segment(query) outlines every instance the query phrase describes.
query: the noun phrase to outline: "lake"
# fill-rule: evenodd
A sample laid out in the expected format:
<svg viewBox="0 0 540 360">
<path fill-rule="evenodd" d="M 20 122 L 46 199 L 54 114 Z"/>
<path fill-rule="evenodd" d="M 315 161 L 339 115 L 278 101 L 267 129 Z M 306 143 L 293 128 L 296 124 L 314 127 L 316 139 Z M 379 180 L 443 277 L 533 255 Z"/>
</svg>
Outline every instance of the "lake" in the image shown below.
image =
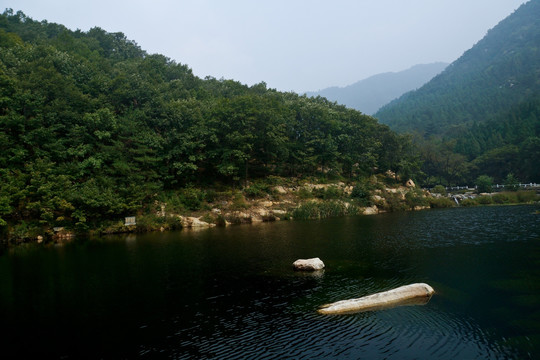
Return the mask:
<svg viewBox="0 0 540 360">
<path fill-rule="evenodd" d="M 504 206 L 496 207 L 460 208 L 340 218 L 317 221 L 297 221 L 254 224 L 204 230 L 130 235 L 76 240 L 61 246 L 24 246 L 13 248 L 0 255 L 0 357 L 115 358 L 246 359 L 540 359 L 540 215 L 535 214 L 539 206 Z M 344 315 L 319 315 L 316 310 L 323 304 L 370 294 L 415 282 L 427 282 L 437 291 L 428 304 Z M 320 257 L 327 265 L 323 273 L 309 274 L 292 271 L 292 263 L 298 258 Z"/>
</svg>

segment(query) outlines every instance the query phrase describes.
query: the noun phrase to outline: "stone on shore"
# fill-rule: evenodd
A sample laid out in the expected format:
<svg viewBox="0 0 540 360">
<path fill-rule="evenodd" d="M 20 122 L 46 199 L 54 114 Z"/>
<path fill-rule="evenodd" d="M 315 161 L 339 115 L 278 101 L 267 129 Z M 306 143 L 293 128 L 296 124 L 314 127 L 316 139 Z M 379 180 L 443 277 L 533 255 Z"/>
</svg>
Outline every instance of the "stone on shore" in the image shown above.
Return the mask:
<svg viewBox="0 0 540 360">
<path fill-rule="evenodd" d="M 303 259 L 299 259 L 294 262 L 293 265 L 294 270 L 303 271 L 313 271 L 322 270 L 325 266 L 323 262 L 320 258 L 316 257 L 318 258 Z"/>
<path fill-rule="evenodd" d="M 415 188 L 416 186 L 413 180 L 411 179 L 410 179 L 406 182 L 406 186 L 411 188 Z"/>
<path fill-rule="evenodd" d="M 417 283 L 399 287 L 391 290 L 355 299 L 344 300 L 329 304 L 324 305 L 317 311 L 321 314 L 342 314 L 366 311 L 371 311 L 384 309 L 404 305 L 415 305 L 426 304 L 430 299 L 434 292 L 433 288 L 427 284 L 423 283 Z"/>
<path fill-rule="evenodd" d="M 196 217 L 189 217 L 179 216 L 181 223 L 183 228 L 193 228 L 191 229 L 198 228 L 204 228 L 213 227 L 216 225 L 214 224 L 203 221 Z"/>
<path fill-rule="evenodd" d="M 379 213 L 378 207 L 374 205 L 370 207 L 366 207 L 363 212 L 364 215 L 374 215 Z"/>
</svg>

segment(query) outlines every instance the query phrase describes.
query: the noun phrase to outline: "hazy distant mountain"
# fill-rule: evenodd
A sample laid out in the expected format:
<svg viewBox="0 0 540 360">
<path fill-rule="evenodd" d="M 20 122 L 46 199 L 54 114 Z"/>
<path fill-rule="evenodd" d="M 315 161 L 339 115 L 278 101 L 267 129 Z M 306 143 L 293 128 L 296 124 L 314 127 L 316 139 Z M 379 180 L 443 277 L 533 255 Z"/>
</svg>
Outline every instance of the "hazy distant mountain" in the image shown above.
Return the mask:
<svg viewBox="0 0 540 360">
<path fill-rule="evenodd" d="M 441 73 L 419 89 L 408 93 L 380 109 L 375 115 L 381 122 L 389 125 L 396 131 L 417 131 L 426 136 L 432 134 L 447 134 L 468 128 L 472 124 L 495 118 L 518 104 L 529 101 L 540 94 L 540 0 L 533 0 L 526 3 L 488 32 L 486 36 Z"/>
<path fill-rule="evenodd" d="M 437 63 L 416 65 L 409 69 L 399 72 L 391 72 L 378 74 L 357 82 L 351 85 L 344 87 L 331 87 L 315 92 L 309 92 L 305 95 L 312 96 L 320 96 L 358 110 L 366 114 L 373 114 L 382 106 L 397 98 L 407 92 L 418 88 L 427 82 L 443 70 L 449 64 L 438 62 Z"/>
</svg>

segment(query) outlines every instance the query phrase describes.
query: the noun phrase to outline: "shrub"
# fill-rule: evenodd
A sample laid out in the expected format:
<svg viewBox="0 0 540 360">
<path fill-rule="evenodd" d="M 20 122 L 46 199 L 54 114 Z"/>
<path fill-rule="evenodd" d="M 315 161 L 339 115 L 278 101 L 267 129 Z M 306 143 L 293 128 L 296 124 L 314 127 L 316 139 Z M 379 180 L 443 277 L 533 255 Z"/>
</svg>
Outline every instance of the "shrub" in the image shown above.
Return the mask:
<svg viewBox="0 0 540 360">
<path fill-rule="evenodd" d="M 509 173 L 506 177 L 504 183 L 505 186 L 505 190 L 510 191 L 517 191 L 519 188 L 519 180 L 511 173 Z"/>
<path fill-rule="evenodd" d="M 521 203 L 526 203 L 533 202 L 538 200 L 538 196 L 534 190 L 522 190 L 517 192 L 517 201 Z"/>
<path fill-rule="evenodd" d="M 306 199 L 313 198 L 313 194 L 309 189 L 305 187 L 301 187 L 296 193 L 297 196 L 301 199 Z"/>
<path fill-rule="evenodd" d="M 166 219 L 153 214 L 147 214 L 142 216 L 138 216 L 137 219 L 136 232 L 146 232 L 158 230 L 162 226 Z"/>
<path fill-rule="evenodd" d="M 488 193 L 492 192 L 493 178 L 486 175 L 482 175 L 477 178 L 476 183 L 478 193 Z"/>
<path fill-rule="evenodd" d="M 446 192 L 446 188 L 442 185 L 436 185 L 432 190 L 431 192 L 433 193 L 442 194 L 440 195 L 444 195 L 448 192 Z"/>
<path fill-rule="evenodd" d="M 244 189 L 244 194 L 249 197 L 254 198 L 259 198 L 263 197 L 268 194 L 272 194 L 273 193 L 272 186 L 264 182 L 260 181 L 256 181 L 253 183 L 248 187 Z"/>
<path fill-rule="evenodd" d="M 344 197 L 344 193 L 342 189 L 336 186 L 331 186 L 327 188 L 324 194 L 324 198 L 325 200 L 332 199 L 339 199 Z"/>
<path fill-rule="evenodd" d="M 493 203 L 493 201 L 492 197 L 488 195 L 489 196 L 480 196 L 476 198 L 476 202 L 479 204 L 484 205 L 488 205 Z"/>
<path fill-rule="evenodd" d="M 475 199 L 465 199 L 460 202 L 461 207 L 462 206 L 468 207 L 471 206 L 477 206 L 478 204 Z"/>
<path fill-rule="evenodd" d="M 314 196 L 321 199 L 326 200 L 338 199 L 343 198 L 344 195 L 343 190 L 336 186 L 330 186 L 326 188 L 314 189 L 312 191 L 313 196 Z"/>
<path fill-rule="evenodd" d="M 391 212 L 403 211 L 407 210 L 407 206 L 405 202 L 403 201 L 398 193 L 394 193 L 386 192 L 382 194 L 386 201 L 386 204 L 384 205 L 384 209 Z"/>
<path fill-rule="evenodd" d="M 320 216 L 319 212 L 318 203 L 314 201 L 310 201 L 303 204 L 302 204 L 293 210 L 291 216 L 295 219 L 305 220 L 310 219 L 318 219 Z"/>
<path fill-rule="evenodd" d="M 371 198 L 370 186 L 367 184 L 357 184 L 353 189 L 350 196 L 357 201 L 360 206 L 370 206 L 372 205 Z"/>
<path fill-rule="evenodd" d="M 299 206 L 293 210 L 291 214 L 294 219 L 306 220 L 309 219 L 318 219 L 358 214 L 359 210 L 356 206 L 340 201 L 329 201 L 323 202 L 309 201 Z"/>
<path fill-rule="evenodd" d="M 206 190 L 205 199 L 206 201 L 210 203 L 214 202 L 219 198 L 219 194 L 216 190 L 212 189 L 208 189 L 210 190 Z"/>
<path fill-rule="evenodd" d="M 200 210 L 202 204 L 205 199 L 206 193 L 202 190 L 190 187 L 188 187 L 175 192 L 174 191 L 168 192 L 161 197 L 160 201 L 167 204 L 167 211 L 175 213 L 181 213 L 182 211 L 189 210 L 193 211 Z"/>
<path fill-rule="evenodd" d="M 199 219 L 207 223 L 214 223 L 215 221 L 215 220 L 211 213 L 206 213 Z"/>
<path fill-rule="evenodd" d="M 190 187 L 183 189 L 180 193 L 180 200 L 186 209 L 194 211 L 200 210 L 202 202 L 204 201 L 205 196 L 205 192 L 202 190 Z"/>
<path fill-rule="evenodd" d="M 413 209 L 418 206 L 427 206 L 429 203 L 425 196 L 424 197 L 423 193 L 421 189 L 415 189 L 410 191 L 405 194 L 405 201 L 406 205 L 412 209 Z"/>
<path fill-rule="evenodd" d="M 494 203 L 499 204 L 506 204 L 510 202 L 509 198 L 507 194 L 508 193 L 498 193 L 494 195 L 493 195 L 492 199 Z"/>
<path fill-rule="evenodd" d="M 446 197 L 442 197 L 440 198 L 430 198 L 429 203 L 431 208 L 447 208 L 455 206 L 457 204 L 451 199 Z"/>
<path fill-rule="evenodd" d="M 180 218 L 176 216 L 169 216 L 165 218 L 165 224 L 167 229 L 174 230 L 178 230 L 182 228 L 182 226 Z"/>
<path fill-rule="evenodd" d="M 223 215 L 219 214 L 218 214 L 215 220 L 215 224 L 218 226 L 222 226 L 222 227 L 226 226 L 227 223 L 225 217 Z"/>
<path fill-rule="evenodd" d="M 24 220 L 14 226 L 11 231 L 11 240 L 15 240 L 16 242 L 20 242 L 28 240 L 35 239 L 39 235 L 43 233 L 43 229 L 38 225 L 40 224 L 33 222 L 26 223 Z"/>
<path fill-rule="evenodd" d="M 232 210 L 239 210 L 248 209 L 249 205 L 246 201 L 242 193 L 240 192 L 235 192 L 231 207 Z"/>
</svg>

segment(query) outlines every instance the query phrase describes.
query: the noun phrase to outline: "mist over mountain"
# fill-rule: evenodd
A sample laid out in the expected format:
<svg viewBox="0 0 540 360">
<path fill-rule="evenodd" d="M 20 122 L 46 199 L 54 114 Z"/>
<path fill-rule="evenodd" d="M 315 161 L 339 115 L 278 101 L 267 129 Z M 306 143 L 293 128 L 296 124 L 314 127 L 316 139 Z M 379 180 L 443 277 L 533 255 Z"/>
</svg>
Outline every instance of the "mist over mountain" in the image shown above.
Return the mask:
<svg viewBox="0 0 540 360">
<path fill-rule="evenodd" d="M 419 89 L 405 94 L 398 99 L 380 109 L 375 115 L 381 122 L 389 125 L 395 130 L 403 132 L 414 131 L 427 136 L 434 134 L 442 134 L 495 118 L 500 114 L 540 93 L 540 0 L 533 0 L 523 5 L 488 32 L 486 36 L 438 75 Z"/>
<path fill-rule="evenodd" d="M 448 64 L 441 62 L 416 65 L 406 70 L 398 72 L 390 72 L 378 74 L 344 87 L 330 87 L 314 92 L 307 92 L 306 96 L 321 96 L 338 103 L 358 110 L 366 114 L 374 114 L 379 108 L 407 92 L 418 88 L 427 82 L 446 68 Z"/>
<path fill-rule="evenodd" d="M 375 115 L 381 122 L 387 124 L 396 131 L 412 133 L 421 154 L 423 171 L 426 184 L 459 184 L 472 183 L 481 177 L 502 183 L 517 179 L 526 182 L 540 182 L 540 170 L 538 166 L 540 153 L 540 0 L 531 0 L 523 5 L 488 32 L 486 36 L 438 75 L 418 90 L 407 93 L 379 110 Z"/>
</svg>

